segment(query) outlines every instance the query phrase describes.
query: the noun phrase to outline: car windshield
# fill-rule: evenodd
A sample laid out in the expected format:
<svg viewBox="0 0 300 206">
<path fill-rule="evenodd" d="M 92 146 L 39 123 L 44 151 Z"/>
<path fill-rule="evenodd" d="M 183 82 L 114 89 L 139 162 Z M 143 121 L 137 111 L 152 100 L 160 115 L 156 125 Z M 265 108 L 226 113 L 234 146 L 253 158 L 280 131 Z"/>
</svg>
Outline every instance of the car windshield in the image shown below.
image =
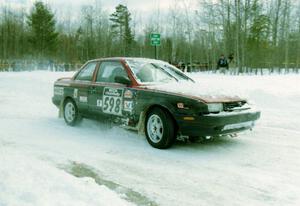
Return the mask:
<svg viewBox="0 0 300 206">
<path fill-rule="evenodd" d="M 180 81 L 194 81 L 188 77 L 178 69 L 175 67 L 167 63 L 162 61 L 152 60 L 140 60 L 132 59 L 128 60 L 127 59 L 127 63 L 131 69 L 135 76 L 138 81 L 142 83 L 166 83 Z"/>
</svg>

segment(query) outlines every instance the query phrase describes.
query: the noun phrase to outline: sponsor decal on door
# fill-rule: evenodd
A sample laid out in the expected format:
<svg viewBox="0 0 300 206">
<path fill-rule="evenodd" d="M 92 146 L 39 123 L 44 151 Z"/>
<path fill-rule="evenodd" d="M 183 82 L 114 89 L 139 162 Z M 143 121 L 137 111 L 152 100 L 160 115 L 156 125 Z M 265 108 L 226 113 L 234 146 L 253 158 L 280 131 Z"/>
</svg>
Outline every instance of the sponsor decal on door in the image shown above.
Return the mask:
<svg viewBox="0 0 300 206">
<path fill-rule="evenodd" d="M 123 89 L 117 88 L 115 88 L 105 87 L 103 92 L 102 107 L 102 111 L 105 113 L 117 115 L 122 115 L 123 99 Z"/>
</svg>

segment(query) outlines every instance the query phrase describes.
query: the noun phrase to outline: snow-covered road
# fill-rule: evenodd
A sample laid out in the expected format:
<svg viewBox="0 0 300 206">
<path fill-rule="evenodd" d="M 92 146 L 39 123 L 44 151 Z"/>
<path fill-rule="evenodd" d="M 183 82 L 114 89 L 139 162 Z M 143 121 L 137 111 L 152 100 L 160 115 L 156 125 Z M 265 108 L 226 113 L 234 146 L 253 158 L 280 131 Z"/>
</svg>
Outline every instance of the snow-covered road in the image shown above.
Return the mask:
<svg viewBox="0 0 300 206">
<path fill-rule="evenodd" d="M 231 91 L 247 97 L 255 102 L 257 106 L 262 112 L 262 117 L 253 131 L 240 134 L 238 138 L 223 138 L 202 143 L 186 143 L 178 142 L 169 150 L 158 150 L 150 147 L 144 138 L 133 132 L 92 120 L 85 120 L 77 127 L 69 127 L 59 118 L 57 108 L 51 103 L 52 86 L 55 79 L 65 76 L 71 76 L 73 73 L 27 72 L 19 73 L 0 73 L 0 206 L 56 205 L 170 205 L 174 206 L 191 205 L 221 205 L 257 205 L 300 205 L 300 75 L 264 76 L 227 76 L 207 74 L 191 74 L 193 78 L 212 89 L 218 91 Z"/>
</svg>

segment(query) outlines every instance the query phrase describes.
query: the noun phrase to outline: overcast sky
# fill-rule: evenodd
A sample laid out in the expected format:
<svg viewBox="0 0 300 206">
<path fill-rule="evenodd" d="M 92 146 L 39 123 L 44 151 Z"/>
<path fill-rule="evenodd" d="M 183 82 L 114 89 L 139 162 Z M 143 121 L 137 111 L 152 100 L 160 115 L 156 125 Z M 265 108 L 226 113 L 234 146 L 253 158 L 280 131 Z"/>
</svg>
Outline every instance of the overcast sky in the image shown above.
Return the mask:
<svg viewBox="0 0 300 206">
<path fill-rule="evenodd" d="M 140 27 L 136 27 L 136 32 L 142 32 L 143 28 L 143 25 L 147 24 L 150 21 L 158 21 L 162 24 L 165 23 L 165 19 L 161 17 L 168 13 L 169 8 L 174 4 L 175 0 L 39 0 L 49 5 L 55 14 L 58 23 L 62 23 L 66 20 L 70 20 L 75 25 L 80 20 L 81 10 L 82 6 L 87 5 L 93 5 L 100 4 L 98 8 L 100 7 L 102 11 L 104 11 L 109 14 L 114 12 L 115 8 L 118 4 L 123 4 L 127 6 L 133 17 L 135 22 L 138 22 L 139 26 Z M 37 0 L 0 0 L 0 8 L 6 6 L 15 9 L 26 8 L 27 12 L 31 9 L 33 5 Z M 152 19 L 157 17 L 158 10 L 160 14 L 159 19 Z M 188 0 L 191 1 L 198 1 L 196 0 Z"/>
<path fill-rule="evenodd" d="M 130 11 L 131 10 L 139 11 L 141 12 L 154 10 L 158 8 L 161 10 L 167 10 L 171 4 L 173 0 L 98 0 L 96 1 L 101 2 L 102 7 L 104 10 L 113 11 L 113 10 L 117 5 L 121 3 L 127 5 Z M 56 10 L 59 9 L 70 9 L 68 8 L 76 9 L 80 8 L 83 5 L 91 5 L 95 4 L 96 0 L 42 0 L 42 1 L 47 3 Z M 20 6 L 25 5 L 29 7 L 37 0 L 0 0 L 0 2 L 4 4 L 9 5 L 12 7 L 16 7 Z"/>
</svg>

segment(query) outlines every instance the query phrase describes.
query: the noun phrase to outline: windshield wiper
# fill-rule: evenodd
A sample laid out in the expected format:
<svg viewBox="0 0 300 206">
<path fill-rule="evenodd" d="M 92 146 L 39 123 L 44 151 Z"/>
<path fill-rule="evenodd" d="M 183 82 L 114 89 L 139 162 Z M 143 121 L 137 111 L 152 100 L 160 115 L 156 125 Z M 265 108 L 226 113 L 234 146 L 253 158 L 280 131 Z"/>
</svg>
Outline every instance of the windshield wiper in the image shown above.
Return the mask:
<svg viewBox="0 0 300 206">
<path fill-rule="evenodd" d="M 179 80 L 167 71 L 165 71 L 167 70 L 162 67 L 160 67 L 160 66 L 153 63 L 151 63 L 154 67 L 159 69 L 165 73 L 166 74 L 173 79 L 175 79 L 178 83 Z"/>
</svg>

